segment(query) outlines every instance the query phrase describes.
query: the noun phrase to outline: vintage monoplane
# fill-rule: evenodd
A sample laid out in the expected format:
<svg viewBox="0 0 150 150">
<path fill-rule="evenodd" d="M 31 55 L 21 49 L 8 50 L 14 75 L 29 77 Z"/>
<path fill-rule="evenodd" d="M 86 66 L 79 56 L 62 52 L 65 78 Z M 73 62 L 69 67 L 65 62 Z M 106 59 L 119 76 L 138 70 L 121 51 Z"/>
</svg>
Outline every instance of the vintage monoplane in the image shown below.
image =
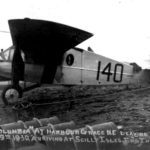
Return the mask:
<svg viewBox="0 0 150 150">
<path fill-rule="evenodd" d="M 0 76 L 2 80 L 7 80 L 11 79 L 11 84 L 4 89 L 2 93 L 2 98 L 5 105 L 17 100 L 18 98 L 22 96 L 23 91 L 20 85 L 20 81 L 36 83 L 40 85 L 44 83 L 48 84 L 69 85 L 92 85 L 115 84 L 127 84 L 133 81 L 133 66 L 110 59 L 92 52 L 90 47 L 88 51 L 74 47 L 82 42 L 93 36 L 93 34 L 76 28 L 54 22 L 39 20 L 30 19 L 21 19 L 9 20 L 10 31 L 13 43 L 13 46 L 7 50 L 0 53 L 6 59 L 1 59 L 0 66 Z"/>
</svg>

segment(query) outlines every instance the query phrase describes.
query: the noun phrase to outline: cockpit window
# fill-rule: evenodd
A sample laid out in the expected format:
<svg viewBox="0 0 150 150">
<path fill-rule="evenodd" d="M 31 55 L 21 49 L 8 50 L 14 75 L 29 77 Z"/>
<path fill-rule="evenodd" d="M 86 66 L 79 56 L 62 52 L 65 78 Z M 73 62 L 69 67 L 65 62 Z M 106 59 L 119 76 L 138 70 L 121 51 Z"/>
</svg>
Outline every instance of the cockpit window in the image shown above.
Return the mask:
<svg viewBox="0 0 150 150">
<path fill-rule="evenodd" d="M 5 50 L 1 49 L 0 54 L 0 60 L 3 61 L 9 61 L 10 57 L 10 53 L 11 49 L 9 49 Z"/>
<path fill-rule="evenodd" d="M 34 56 L 34 54 L 32 54 L 29 50 L 28 52 L 21 50 L 20 49 L 21 53 L 21 56 L 23 60 L 23 62 L 25 62 L 29 64 L 41 64 L 41 60 L 39 55 Z M 10 61 L 10 63 L 13 59 L 14 53 L 15 48 L 12 46 L 11 47 L 5 50 L 1 49 L 0 52 L 0 59 L 1 63 L 3 61 Z"/>
<path fill-rule="evenodd" d="M 13 59 L 14 52 L 14 48 L 12 47 L 8 48 L 7 50 L 3 51 L 3 49 L 1 49 L 0 54 L 0 61 L 12 61 Z M 24 51 L 21 51 L 21 55 L 24 62 L 25 60 L 25 56 L 23 52 Z"/>
</svg>

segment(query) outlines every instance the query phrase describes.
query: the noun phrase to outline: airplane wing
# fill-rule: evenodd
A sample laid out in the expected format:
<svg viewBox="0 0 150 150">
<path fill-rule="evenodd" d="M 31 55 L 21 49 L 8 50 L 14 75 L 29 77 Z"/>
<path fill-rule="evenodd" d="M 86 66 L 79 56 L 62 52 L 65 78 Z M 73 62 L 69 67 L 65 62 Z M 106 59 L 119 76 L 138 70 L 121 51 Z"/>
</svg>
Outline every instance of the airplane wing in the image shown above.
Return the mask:
<svg viewBox="0 0 150 150">
<path fill-rule="evenodd" d="M 32 60 L 32 64 L 37 64 L 44 65 L 44 71 L 41 80 L 42 83 L 52 83 L 56 71 L 57 65 L 61 65 L 63 58 L 63 54 L 68 50 L 72 48 L 94 35 L 88 32 L 72 27 L 58 23 L 54 22 L 41 20 L 27 19 L 16 19 L 14 20 L 9 20 L 10 33 L 11 33 L 13 44 L 16 48 L 17 47 L 23 51 L 25 55 L 25 59 L 28 58 L 28 60 Z M 19 54 L 16 53 L 16 55 L 14 59 L 17 63 L 15 64 L 19 64 L 17 61 L 17 54 L 19 58 Z M 16 72 L 18 72 L 17 70 L 21 70 L 21 66 L 20 69 L 16 69 L 15 73 Z"/>
<path fill-rule="evenodd" d="M 15 45 L 19 45 L 19 47 L 24 50 L 26 54 L 27 50 L 32 56 L 33 58 L 35 55 L 35 60 L 39 58 L 40 57 L 41 62 L 45 60 L 48 56 L 56 55 L 60 55 L 65 54 L 63 53 L 71 48 L 72 48 L 94 35 L 90 33 L 76 28 L 65 25 L 59 23 L 47 21 L 30 19 L 16 19 L 14 20 L 9 20 L 9 25 L 12 38 L 14 46 Z"/>
</svg>

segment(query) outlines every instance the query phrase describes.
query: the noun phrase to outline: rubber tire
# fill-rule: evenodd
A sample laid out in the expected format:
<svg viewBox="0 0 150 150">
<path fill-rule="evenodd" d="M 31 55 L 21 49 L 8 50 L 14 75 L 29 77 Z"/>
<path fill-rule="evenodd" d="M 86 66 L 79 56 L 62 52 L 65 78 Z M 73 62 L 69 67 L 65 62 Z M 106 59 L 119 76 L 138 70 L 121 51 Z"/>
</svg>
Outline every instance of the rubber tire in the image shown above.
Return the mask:
<svg viewBox="0 0 150 150">
<path fill-rule="evenodd" d="M 14 89 L 18 91 L 19 95 L 18 99 L 19 98 L 21 98 L 23 94 L 23 92 L 22 88 L 18 85 L 19 86 L 9 85 L 8 86 L 3 89 L 5 90 L 3 90 L 1 95 L 3 103 L 5 104 L 3 105 L 8 105 L 13 103 L 9 102 L 8 102 L 5 96 L 5 95 L 7 91 L 7 90 L 12 89 Z"/>
</svg>

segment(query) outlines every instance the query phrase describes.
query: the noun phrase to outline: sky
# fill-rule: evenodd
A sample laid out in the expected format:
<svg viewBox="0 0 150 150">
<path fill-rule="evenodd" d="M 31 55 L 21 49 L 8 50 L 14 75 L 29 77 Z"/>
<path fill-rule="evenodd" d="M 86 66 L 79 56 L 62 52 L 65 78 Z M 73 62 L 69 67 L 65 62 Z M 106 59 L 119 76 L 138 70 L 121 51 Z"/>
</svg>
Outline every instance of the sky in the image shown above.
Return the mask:
<svg viewBox="0 0 150 150">
<path fill-rule="evenodd" d="M 119 61 L 126 62 L 135 62 L 143 68 L 150 68 L 150 0 L 6 0 L 0 3 L 0 31 L 8 31 L 6 32 L 0 32 L 0 48 L 5 49 L 12 45 L 11 38 L 9 33 L 8 20 L 11 19 L 19 19 L 26 18 L 46 20 L 62 23 L 68 25 L 82 29 L 90 32 L 94 34 L 94 36 L 81 44 L 77 46 L 86 50 L 89 45 L 96 53 Z"/>
</svg>

